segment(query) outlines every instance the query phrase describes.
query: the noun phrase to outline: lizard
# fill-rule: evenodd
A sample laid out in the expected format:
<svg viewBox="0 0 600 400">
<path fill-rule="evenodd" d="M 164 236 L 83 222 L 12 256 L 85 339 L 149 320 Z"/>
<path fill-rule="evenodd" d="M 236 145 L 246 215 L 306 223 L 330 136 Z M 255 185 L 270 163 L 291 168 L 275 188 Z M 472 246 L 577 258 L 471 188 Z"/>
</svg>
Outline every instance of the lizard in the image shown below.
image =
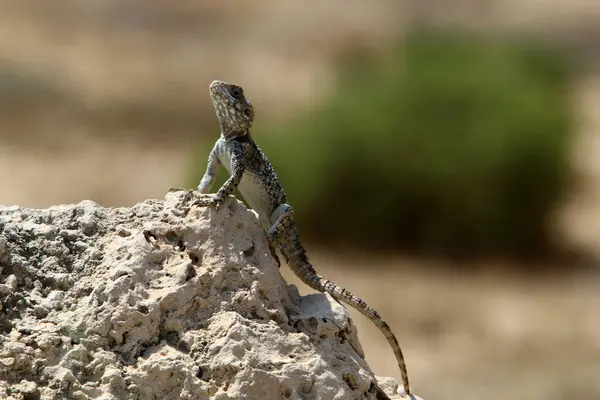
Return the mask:
<svg viewBox="0 0 600 400">
<path fill-rule="evenodd" d="M 196 201 L 191 206 L 207 207 L 212 206 L 218 207 L 237 188 L 248 204 L 257 214 L 261 225 L 266 232 L 271 251 L 279 264 L 274 248 L 278 249 L 286 262 L 297 276 L 310 287 L 322 293 L 328 293 L 338 301 L 342 301 L 359 311 L 376 325 L 388 341 L 396 358 L 400 371 L 405 393 L 412 398 L 405 361 L 400 345 L 391 329 L 378 312 L 361 299 L 342 287 L 318 275 L 308 258 L 307 253 L 301 242 L 294 218 L 294 211 L 287 201 L 286 194 L 272 165 L 250 134 L 250 129 L 254 121 L 254 108 L 246 98 L 241 86 L 215 80 L 209 86 L 209 92 L 220 126 L 221 134 L 209 155 L 207 167 L 198 187 L 198 191 L 206 196 Z M 216 193 L 209 193 L 214 182 L 220 165 L 226 168 L 230 176 Z"/>
</svg>

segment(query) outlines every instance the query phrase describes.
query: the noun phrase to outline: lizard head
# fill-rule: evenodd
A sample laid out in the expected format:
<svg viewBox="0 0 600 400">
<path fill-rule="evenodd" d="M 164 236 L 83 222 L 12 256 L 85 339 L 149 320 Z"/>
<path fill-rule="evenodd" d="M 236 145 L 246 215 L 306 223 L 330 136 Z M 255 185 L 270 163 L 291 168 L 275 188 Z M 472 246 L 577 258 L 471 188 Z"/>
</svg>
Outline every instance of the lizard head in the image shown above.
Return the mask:
<svg viewBox="0 0 600 400">
<path fill-rule="evenodd" d="M 252 125 L 254 117 L 254 110 L 252 104 L 245 98 L 243 89 L 239 86 L 216 80 L 209 85 L 209 93 L 215 109 L 221 128 L 223 135 L 227 140 L 242 136 L 247 134 L 249 129 Z"/>
</svg>

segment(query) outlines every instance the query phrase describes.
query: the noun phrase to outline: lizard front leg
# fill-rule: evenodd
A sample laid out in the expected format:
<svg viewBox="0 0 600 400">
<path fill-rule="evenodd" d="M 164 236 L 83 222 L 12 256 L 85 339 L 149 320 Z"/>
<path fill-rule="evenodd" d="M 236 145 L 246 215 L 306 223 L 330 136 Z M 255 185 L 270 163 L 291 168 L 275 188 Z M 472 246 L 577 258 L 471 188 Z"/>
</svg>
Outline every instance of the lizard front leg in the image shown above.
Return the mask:
<svg viewBox="0 0 600 400">
<path fill-rule="evenodd" d="M 240 146 L 232 145 L 231 164 L 231 175 L 229 178 L 215 194 L 208 194 L 202 199 L 196 201 L 191 205 L 205 207 L 215 205 L 218 209 L 221 203 L 235 190 L 236 190 L 242 178 L 245 168 L 245 163 L 243 150 Z M 203 178 L 199 186 L 199 191 L 202 193 L 206 193 L 214 181 L 214 175 L 211 175 L 209 170 L 207 168 L 207 172 Z"/>
<path fill-rule="evenodd" d="M 217 174 L 219 168 L 221 164 L 218 158 L 217 153 L 219 144 L 218 140 L 209 155 L 208 160 L 207 167 L 205 172 L 198 186 L 198 191 L 204 194 L 208 193 L 212 187 L 215 181 Z"/>
<path fill-rule="evenodd" d="M 207 168 L 204 174 L 198 187 L 198 191 L 201 193 L 208 193 L 214 182 L 218 171 L 218 169 L 221 165 L 217 155 L 217 149 L 220 141 L 217 141 L 214 146 L 209 155 L 208 159 Z M 178 187 L 170 188 L 168 192 L 173 192 L 182 191 L 191 192 L 191 189 L 182 188 Z"/>
</svg>

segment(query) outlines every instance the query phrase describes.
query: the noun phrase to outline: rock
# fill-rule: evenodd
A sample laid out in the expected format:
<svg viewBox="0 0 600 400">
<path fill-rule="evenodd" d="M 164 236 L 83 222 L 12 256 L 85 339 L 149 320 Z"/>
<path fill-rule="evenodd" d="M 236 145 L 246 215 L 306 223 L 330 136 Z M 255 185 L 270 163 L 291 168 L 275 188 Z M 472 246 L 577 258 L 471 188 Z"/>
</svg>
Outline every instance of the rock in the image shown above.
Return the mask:
<svg viewBox="0 0 600 400">
<path fill-rule="evenodd" d="M 148 200 L 129 208 L 105 209 L 90 201 L 38 210 L 13 207 L 0 209 L 0 399 L 40 399 L 282 399 L 375 399 L 379 390 L 374 376 L 364 360 L 356 329 L 343 307 L 327 295 L 318 294 L 300 297 L 295 286 L 285 285 L 254 214 L 232 197 L 217 209 L 188 208 L 196 194 L 182 191 L 167 194 L 165 201 Z M 387 394 L 392 397 L 398 386 L 395 380 L 386 379 Z"/>
</svg>

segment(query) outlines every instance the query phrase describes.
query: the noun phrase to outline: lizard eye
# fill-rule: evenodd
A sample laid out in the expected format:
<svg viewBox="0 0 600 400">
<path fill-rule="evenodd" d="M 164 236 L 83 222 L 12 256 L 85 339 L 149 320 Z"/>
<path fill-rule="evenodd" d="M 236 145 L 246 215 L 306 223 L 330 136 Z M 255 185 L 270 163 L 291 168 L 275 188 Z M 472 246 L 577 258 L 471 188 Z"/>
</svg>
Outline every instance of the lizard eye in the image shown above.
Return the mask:
<svg viewBox="0 0 600 400">
<path fill-rule="evenodd" d="M 241 89 L 237 88 L 233 88 L 231 91 L 232 96 L 236 98 L 240 98 L 240 97 L 242 93 Z"/>
</svg>

